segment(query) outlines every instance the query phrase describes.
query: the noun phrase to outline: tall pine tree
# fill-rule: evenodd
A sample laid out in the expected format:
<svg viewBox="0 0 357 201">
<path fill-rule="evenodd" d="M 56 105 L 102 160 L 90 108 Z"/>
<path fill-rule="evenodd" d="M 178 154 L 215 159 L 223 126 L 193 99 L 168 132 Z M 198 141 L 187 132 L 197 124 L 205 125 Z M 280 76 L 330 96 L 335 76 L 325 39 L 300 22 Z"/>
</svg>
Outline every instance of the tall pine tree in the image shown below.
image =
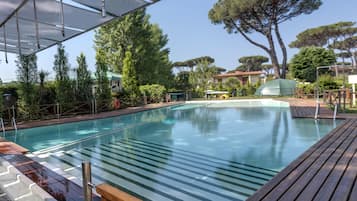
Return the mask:
<svg viewBox="0 0 357 201">
<path fill-rule="evenodd" d="M 128 95 L 129 100 L 129 104 L 133 106 L 136 105 L 139 100 L 140 96 L 140 93 L 137 81 L 136 75 L 136 71 L 134 66 L 134 62 L 132 58 L 132 54 L 129 50 L 125 53 L 125 57 L 123 63 L 123 75 L 122 77 L 123 87 L 125 91 Z"/>
<path fill-rule="evenodd" d="M 76 95 L 77 101 L 84 102 L 90 101 L 90 100 L 92 97 L 92 85 L 91 72 L 88 70 L 88 66 L 86 62 L 86 58 L 84 54 L 82 52 L 77 58 L 78 68 L 76 69 L 77 79 Z"/>
<path fill-rule="evenodd" d="M 96 95 L 97 103 L 99 103 L 99 105 L 97 106 L 104 107 L 109 106 L 109 105 L 111 101 L 111 89 L 109 85 L 109 81 L 107 76 L 108 68 L 106 63 L 105 56 L 104 52 L 100 49 L 97 49 L 96 56 L 96 74 L 95 72 L 97 88 L 96 89 Z"/>
<path fill-rule="evenodd" d="M 35 85 L 37 81 L 37 58 L 35 54 L 27 56 L 23 55 L 17 57 L 19 58 L 16 60 L 17 70 L 17 77 L 20 84 L 20 88 L 22 100 L 21 99 L 20 105 L 26 118 L 32 119 L 37 117 L 38 109 L 38 102 L 37 93 L 35 93 Z"/>
<path fill-rule="evenodd" d="M 131 47 L 131 51 L 138 82 L 139 85 L 150 84 L 160 84 L 168 86 L 173 79 L 169 57 L 169 50 L 166 46 L 168 41 L 167 35 L 163 34 L 162 30 L 156 25 L 150 23 L 149 20 L 150 16 L 146 14 L 145 9 L 141 9 L 120 19 L 114 21 L 101 27 L 96 33 L 95 38 L 95 43 L 96 49 L 102 49 L 105 53 L 106 60 L 110 66 L 110 70 L 121 74 L 123 70 L 123 62 L 126 52 L 129 51 L 128 47 Z"/>
<path fill-rule="evenodd" d="M 57 54 L 55 55 L 55 59 L 53 69 L 55 71 L 56 75 L 56 99 L 59 104 L 62 105 L 62 109 L 66 109 L 67 107 L 71 107 L 70 103 L 73 103 L 73 96 L 74 96 L 70 78 L 69 77 L 69 69 L 70 69 L 66 52 L 65 51 L 64 47 L 62 44 L 58 44 L 57 50 Z"/>
</svg>

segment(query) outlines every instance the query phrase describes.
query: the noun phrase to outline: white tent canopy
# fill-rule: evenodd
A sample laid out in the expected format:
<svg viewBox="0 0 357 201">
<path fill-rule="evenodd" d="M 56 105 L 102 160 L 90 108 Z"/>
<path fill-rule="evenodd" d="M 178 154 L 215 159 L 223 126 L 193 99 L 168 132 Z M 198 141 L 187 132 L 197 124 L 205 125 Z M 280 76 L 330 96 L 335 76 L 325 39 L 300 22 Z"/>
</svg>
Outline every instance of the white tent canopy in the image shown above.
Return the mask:
<svg viewBox="0 0 357 201">
<path fill-rule="evenodd" d="M 122 16 L 139 8 L 147 6 L 159 0 L 0 0 L 0 51 L 7 53 L 16 53 L 24 55 L 32 54 L 45 49 L 59 43 L 86 32 L 114 19 Z"/>
</svg>

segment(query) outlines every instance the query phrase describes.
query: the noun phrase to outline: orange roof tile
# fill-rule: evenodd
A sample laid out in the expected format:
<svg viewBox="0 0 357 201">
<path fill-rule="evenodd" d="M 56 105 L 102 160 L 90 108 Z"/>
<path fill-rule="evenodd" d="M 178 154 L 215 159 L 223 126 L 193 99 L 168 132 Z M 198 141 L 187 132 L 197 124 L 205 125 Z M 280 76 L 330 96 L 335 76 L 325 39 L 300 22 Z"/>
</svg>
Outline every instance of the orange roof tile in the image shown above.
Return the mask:
<svg viewBox="0 0 357 201">
<path fill-rule="evenodd" d="M 215 76 L 216 78 L 231 77 L 247 76 L 252 75 L 258 75 L 265 74 L 265 72 L 261 71 L 254 71 L 246 72 L 240 71 L 236 71 L 233 73 L 229 73 L 217 75 Z"/>
</svg>

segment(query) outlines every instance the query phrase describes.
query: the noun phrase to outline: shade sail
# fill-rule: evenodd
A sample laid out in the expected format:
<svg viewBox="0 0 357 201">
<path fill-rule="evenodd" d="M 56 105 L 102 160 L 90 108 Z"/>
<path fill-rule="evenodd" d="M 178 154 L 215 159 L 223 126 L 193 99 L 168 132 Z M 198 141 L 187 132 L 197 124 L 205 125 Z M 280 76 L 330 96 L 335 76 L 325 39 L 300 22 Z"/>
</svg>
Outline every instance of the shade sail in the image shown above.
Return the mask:
<svg viewBox="0 0 357 201">
<path fill-rule="evenodd" d="M 59 0 L 0 0 L 0 51 L 28 55 L 40 51 L 93 29 L 116 18 L 120 17 L 137 9 L 151 4 L 157 2 L 157 0 L 63 0 L 63 3 Z"/>
<path fill-rule="evenodd" d="M 260 96 L 289 96 L 294 95 L 296 87 L 296 82 L 293 80 L 280 79 L 276 79 L 276 80 L 269 81 L 267 82 L 263 85 L 258 88 L 255 94 L 255 95 Z"/>
</svg>

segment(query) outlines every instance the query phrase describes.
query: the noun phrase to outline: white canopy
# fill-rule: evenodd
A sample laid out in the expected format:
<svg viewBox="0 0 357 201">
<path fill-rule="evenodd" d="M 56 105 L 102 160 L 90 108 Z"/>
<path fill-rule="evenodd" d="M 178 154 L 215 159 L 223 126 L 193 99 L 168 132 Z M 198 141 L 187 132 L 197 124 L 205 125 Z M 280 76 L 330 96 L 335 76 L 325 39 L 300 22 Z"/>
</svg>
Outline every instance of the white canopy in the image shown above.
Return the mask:
<svg viewBox="0 0 357 201">
<path fill-rule="evenodd" d="M 32 54 L 50 47 L 54 45 L 86 32 L 114 19 L 122 16 L 135 10 L 149 5 L 159 0 L 0 0 L 0 51 L 27 55 Z"/>
</svg>

